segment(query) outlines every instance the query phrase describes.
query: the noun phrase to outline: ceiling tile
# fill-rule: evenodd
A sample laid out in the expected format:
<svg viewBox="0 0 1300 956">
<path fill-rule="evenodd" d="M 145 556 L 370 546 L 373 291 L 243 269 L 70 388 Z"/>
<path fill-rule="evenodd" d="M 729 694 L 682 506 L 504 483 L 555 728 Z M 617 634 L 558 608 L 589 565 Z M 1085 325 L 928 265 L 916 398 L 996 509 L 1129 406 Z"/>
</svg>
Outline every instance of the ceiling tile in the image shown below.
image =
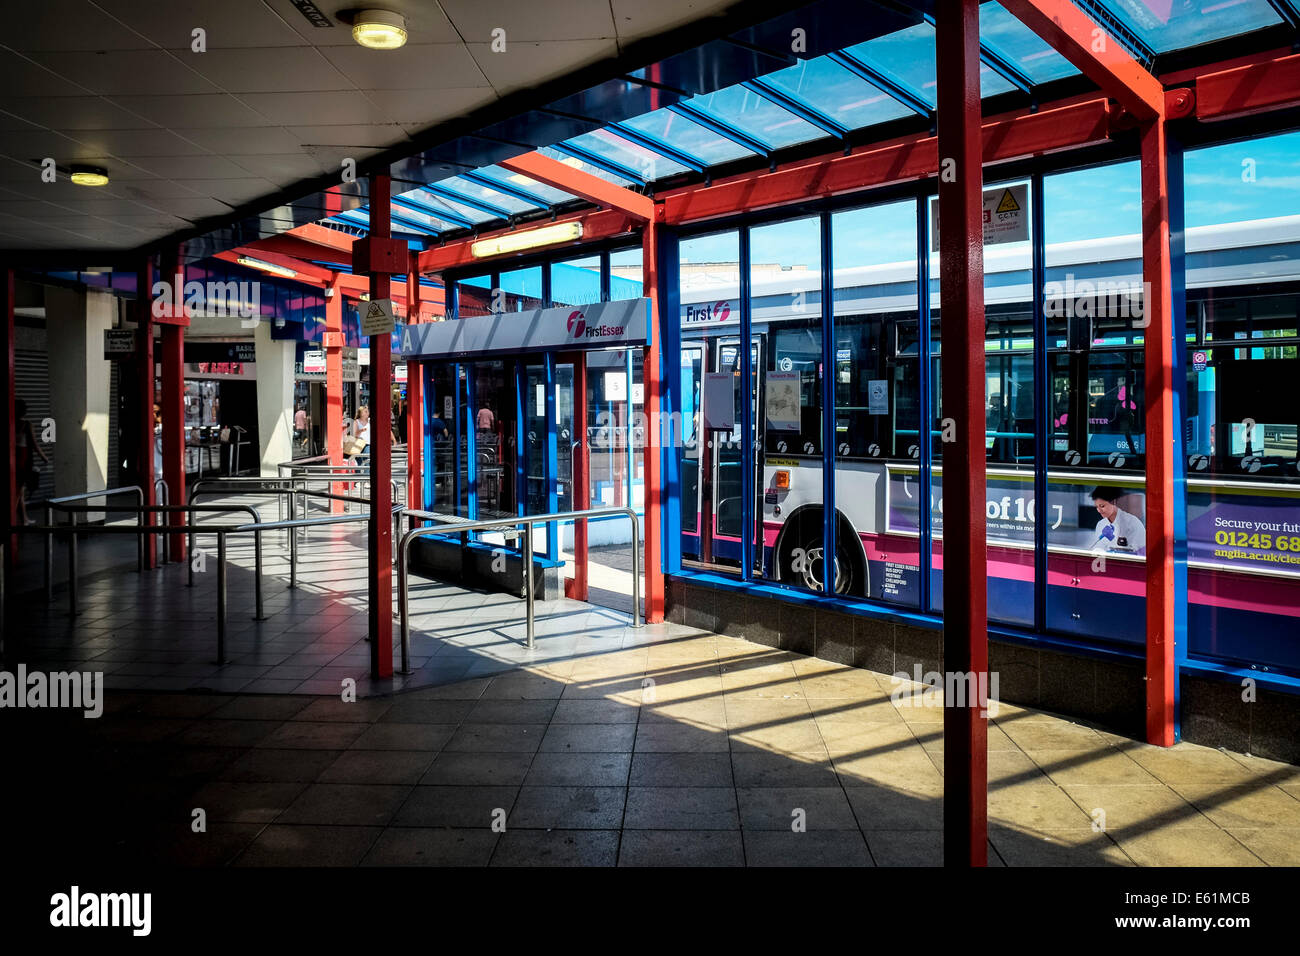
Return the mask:
<svg viewBox="0 0 1300 956">
<path fill-rule="evenodd" d="M 397 122 L 412 130 L 424 128 L 462 115 L 497 101 L 499 95 L 489 86 L 467 89 L 444 89 L 433 93 L 423 90 L 385 90 L 367 91 L 367 96 Z"/>
<path fill-rule="evenodd" d="M 29 8 L 27 16 L 7 15 L 3 40 L 5 46 L 18 51 L 84 51 L 146 49 L 151 46 L 149 42 L 100 8 L 102 5 L 83 0 L 41 0 L 40 4 Z"/>
<path fill-rule="evenodd" d="M 9 50 L 0 49 L 0 90 L 4 91 L 6 96 L 66 96 L 84 94 L 86 91 L 44 66 Z"/>
<path fill-rule="evenodd" d="M 194 28 L 202 27 L 205 31 L 208 50 L 253 46 L 264 47 L 298 46 L 304 42 L 280 14 L 261 0 L 221 0 L 220 4 L 208 0 L 96 0 L 97 5 L 160 47 L 190 50 Z M 301 17 L 289 3 L 283 3 L 283 8 L 295 16 Z"/>
<path fill-rule="evenodd" d="M 493 42 L 495 29 L 505 30 L 506 51 L 501 56 L 515 55 L 511 49 L 512 41 L 556 41 L 615 37 L 615 31 L 609 0 L 550 0 L 544 3 L 520 3 L 516 0 L 440 0 L 440 4 L 465 41 L 471 44 Z"/>
<path fill-rule="evenodd" d="M 98 95 L 144 95 L 165 89 L 170 95 L 217 92 L 215 87 L 164 50 L 147 50 L 107 51 L 75 54 L 43 52 L 29 54 L 32 59 L 71 81 Z"/>
<path fill-rule="evenodd" d="M 158 128 L 142 129 L 102 130 L 77 131 L 69 135 L 78 142 L 102 155 L 124 156 L 129 155 L 168 156 L 179 156 L 206 153 L 205 149 L 167 130 Z"/>
<path fill-rule="evenodd" d="M 510 54 L 491 53 L 490 44 L 470 44 L 469 49 L 475 60 L 494 88 L 501 94 L 514 90 L 537 85 L 606 58 L 618 55 L 617 44 L 612 40 L 573 40 L 542 43 L 519 43 L 512 45 Z"/>
<path fill-rule="evenodd" d="M 300 139 L 281 127 L 266 126 L 262 127 L 236 128 L 224 127 L 184 129 L 179 135 L 213 153 L 228 156 L 285 154 L 299 150 Z"/>
<path fill-rule="evenodd" d="M 361 90 L 432 90 L 487 86 L 488 82 L 463 44 L 409 44 L 376 58 L 375 52 L 356 46 L 323 49 L 322 53 Z"/>
<path fill-rule="evenodd" d="M 334 92 L 262 93 L 241 95 L 241 100 L 260 113 L 272 124 L 289 127 L 303 125 L 381 124 L 392 121 L 381 109 L 359 92 L 353 91 Z"/>
<path fill-rule="evenodd" d="M 148 202 L 158 199 L 199 198 L 199 194 L 192 190 L 173 181 L 162 179 L 124 183 L 120 184 L 118 193 L 124 197 L 135 198 Z"/>
<path fill-rule="evenodd" d="M 248 173 L 234 162 L 224 157 L 209 154 L 188 156 L 128 157 L 129 161 L 161 178 L 172 179 L 234 179 L 247 177 Z"/>
<path fill-rule="evenodd" d="M 618 37 L 624 43 L 654 35 L 692 22 L 707 16 L 720 14 L 733 5 L 731 0 L 657 0 L 653 3 L 647 3 L 642 0 L 610 0 Z"/>
<path fill-rule="evenodd" d="M 210 128 L 214 126 L 266 126 L 277 125 L 229 94 L 218 93 L 181 96 L 159 95 L 114 97 L 113 102 L 134 113 L 169 129 L 182 130 L 189 127 Z M 101 128 L 126 128 L 130 123 L 107 124 Z"/>
<path fill-rule="evenodd" d="M 77 96 L 73 97 L 17 97 L 4 99 L 2 104 L 4 111 L 31 123 L 59 131 L 94 129 L 123 129 L 141 126 L 140 118 L 120 106 L 100 97 Z M 0 115 L 0 122 L 8 123 L 4 116 Z M 162 99 L 180 99 L 184 98 L 162 97 Z M 7 128 L 23 128 L 20 126 L 7 126 Z M 155 122 L 151 117 L 147 122 Z"/>
<path fill-rule="evenodd" d="M 325 171 L 312 155 L 302 152 L 270 155 L 241 156 L 233 160 L 248 173 L 273 181 L 283 186 L 287 186 L 298 180 L 307 179 L 322 175 Z"/>
<path fill-rule="evenodd" d="M 205 54 L 193 56 L 193 68 L 225 92 L 236 93 L 350 90 L 354 86 L 321 52 L 309 47 L 296 48 L 273 48 L 211 49 Z"/>
</svg>

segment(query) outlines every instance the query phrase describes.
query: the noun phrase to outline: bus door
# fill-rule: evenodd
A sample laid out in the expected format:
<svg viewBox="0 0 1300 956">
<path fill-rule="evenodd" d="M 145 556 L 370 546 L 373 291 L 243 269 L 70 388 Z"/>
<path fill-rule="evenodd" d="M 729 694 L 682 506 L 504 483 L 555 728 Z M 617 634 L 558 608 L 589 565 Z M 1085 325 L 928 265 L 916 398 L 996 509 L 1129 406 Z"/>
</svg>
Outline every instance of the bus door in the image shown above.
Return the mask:
<svg viewBox="0 0 1300 956">
<path fill-rule="evenodd" d="M 682 403 L 681 438 L 683 445 L 681 460 L 681 513 L 682 553 L 701 559 L 706 552 L 701 537 L 703 524 L 701 518 L 704 508 L 701 475 L 708 472 L 710 458 L 708 442 L 701 440 L 701 388 L 705 349 L 701 343 L 686 342 L 682 344 L 680 366 Z"/>
<path fill-rule="evenodd" d="M 743 454 L 741 393 L 742 369 L 739 363 L 741 357 L 738 338 L 723 338 L 716 342 L 715 370 L 732 374 L 735 424 L 731 432 L 718 432 L 711 435 L 714 454 L 711 475 L 712 482 L 707 499 L 711 505 L 713 556 L 739 562 L 741 553 L 744 452 Z M 758 416 L 763 351 L 761 335 L 754 335 L 751 340 L 749 359 L 753 370 L 751 396 L 751 421 L 756 431 L 760 426 Z M 756 496 L 761 493 L 756 466 L 753 484 Z"/>
</svg>

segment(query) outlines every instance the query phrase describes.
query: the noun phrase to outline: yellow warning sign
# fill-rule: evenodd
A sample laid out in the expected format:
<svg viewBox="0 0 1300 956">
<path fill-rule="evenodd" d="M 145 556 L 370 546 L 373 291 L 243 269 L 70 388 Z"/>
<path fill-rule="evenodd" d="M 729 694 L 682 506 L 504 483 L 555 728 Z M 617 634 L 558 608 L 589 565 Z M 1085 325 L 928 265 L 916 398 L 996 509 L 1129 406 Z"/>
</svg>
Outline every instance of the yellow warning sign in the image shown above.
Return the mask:
<svg viewBox="0 0 1300 956">
<path fill-rule="evenodd" d="M 1005 190 L 995 212 L 1001 213 L 1016 212 L 1020 211 L 1021 207 L 1016 201 L 1010 189 Z"/>
<path fill-rule="evenodd" d="M 395 330 L 395 321 L 392 303 L 390 299 L 376 299 L 363 304 L 361 322 L 361 333 L 365 336 L 370 336 L 390 334 Z"/>
</svg>

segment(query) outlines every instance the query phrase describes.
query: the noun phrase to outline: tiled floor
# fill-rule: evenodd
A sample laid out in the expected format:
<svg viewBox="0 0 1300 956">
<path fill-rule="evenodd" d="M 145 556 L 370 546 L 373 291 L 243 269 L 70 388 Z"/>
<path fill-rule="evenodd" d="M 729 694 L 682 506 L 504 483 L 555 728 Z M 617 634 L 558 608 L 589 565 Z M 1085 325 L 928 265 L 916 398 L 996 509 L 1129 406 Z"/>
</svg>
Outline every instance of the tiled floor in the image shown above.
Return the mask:
<svg viewBox="0 0 1300 956">
<path fill-rule="evenodd" d="M 24 768 L 4 790 L 8 820 L 21 820 L 16 849 L 119 863 L 200 865 L 916 865 L 942 862 L 942 708 L 915 706 L 888 677 L 672 625 L 630 629 L 625 615 L 564 601 L 540 609 L 538 649 L 523 649 L 518 601 L 422 583 L 418 600 L 417 674 L 348 704 L 338 697 L 342 677 L 365 675 L 360 555 L 340 533 L 304 548 L 300 594 L 288 595 L 268 547 L 266 623 L 240 622 L 235 664 L 204 671 L 212 646 L 211 589 L 184 589 L 183 571 L 111 572 L 85 589 L 86 617 L 71 629 L 39 600 L 26 600 L 24 647 L 52 669 L 111 667 L 108 712 L 99 720 L 53 711 L 1 711 L 10 765 Z M 990 726 L 990 862 L 997 865 L 1300 865 L 1300 768 L 1185 744 L 1165 751 L 1046 714 L 1002 704 Z"/>
</svg>

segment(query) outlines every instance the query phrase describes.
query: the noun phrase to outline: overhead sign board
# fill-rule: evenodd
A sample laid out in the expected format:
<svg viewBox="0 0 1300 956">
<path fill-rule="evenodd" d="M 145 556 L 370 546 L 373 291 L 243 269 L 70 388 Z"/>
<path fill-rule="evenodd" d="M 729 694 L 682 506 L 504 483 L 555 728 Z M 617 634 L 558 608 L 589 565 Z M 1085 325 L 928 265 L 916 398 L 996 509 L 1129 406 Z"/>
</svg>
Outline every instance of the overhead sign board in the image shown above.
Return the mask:
<svg viewBox="0 0 1300 956">
<path fill-rule="evenodd" d="M 306 374 L 326 374 L 326 358 L 324 350 L 310 350 L 303 353 L 302 371 Z"/>
<path fill-rule="evenodd" d="M 648 298 L 590 304 L 579 308 L 567 307 L 485 315 L 456 320 L 405 326 L 401 341 L 401 353 L 407 357 L 439 359 L 507 353 L 597 349 L 615 346 L 645 346 L 648 342 Z"/>
<path fill-rule="evenodd" d="M 393 308 L 391 299 L 376 299 L 361 303 L 360 314 L 361 334 L 368 337 L 390 334 L 395 330 L 396 326 Z"/>
<path fill-rule="evenodd" d="M 995 244 L 1025 241 L 1029 240 L 1029 221 L 1028 184 L 1009 185 L 983 190 L 983 241 L 986 246 Z M 939 218 L 937 197 L 930 200 L 930 218 L 931 246 L 933 251 L 939 251 Z"/>
</svg>

